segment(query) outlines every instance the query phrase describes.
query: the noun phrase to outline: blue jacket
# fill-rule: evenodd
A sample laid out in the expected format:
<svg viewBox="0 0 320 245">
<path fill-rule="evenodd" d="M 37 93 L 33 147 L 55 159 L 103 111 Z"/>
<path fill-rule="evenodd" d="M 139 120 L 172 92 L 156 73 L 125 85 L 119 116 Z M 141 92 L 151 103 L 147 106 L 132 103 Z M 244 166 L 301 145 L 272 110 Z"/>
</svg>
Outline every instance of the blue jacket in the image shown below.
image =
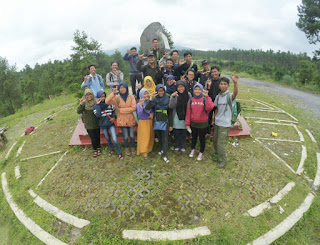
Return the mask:
<svg viewBox="0 0 320 245">
<path fill-rule="evenodd" d="M 130 54 L 126 53 L 123 57 L 123 59 L 129 62 L 130 68 L 130 73 L 134 73 L 136 74 L 141 72 L 136 68 L 138 67 L 136 67 L 139 60 L 139 56 L 138 54 L 134 56 L 133 56 Z"/>
</svg>

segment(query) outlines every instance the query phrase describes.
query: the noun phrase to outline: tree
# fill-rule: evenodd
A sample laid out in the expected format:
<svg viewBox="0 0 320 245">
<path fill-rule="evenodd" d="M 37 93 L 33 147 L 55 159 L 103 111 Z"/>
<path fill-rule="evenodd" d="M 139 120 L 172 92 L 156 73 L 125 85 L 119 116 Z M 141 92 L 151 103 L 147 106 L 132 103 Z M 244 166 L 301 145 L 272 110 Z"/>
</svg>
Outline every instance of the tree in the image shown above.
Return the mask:
<svg viewBox="0 0 320 245">
<path fill-rule="evenodd" d="M 300 66 L 298 78 L 301 83 L 305 85 L 312 82 L 314 76 L 315 66 L 311 61 L 307 60 L 301 60 L 300 62 Z"/>
<path fill-rule="evenodd" d="M 172 39 L 172 35 L 165 27 L 164 25 L 163 27 L 164 33 L 166 36 L 167 37 L 170 48 L 171 49 L 173 49 L 174 45 L 174 43 Z"/>
<path fill-rule="evenodd" d="M 315 44 L 320 41 L 320 0 L 302 0 L 302 4 L 298 6 L 298 12 L 299 20 L 296 24 L 299 29 L 305 33 L 308 39 L 310 44 Z M 320 50 L 319 50 L 315 52 L 315 55 L 320 55 Z"/>
</svg>

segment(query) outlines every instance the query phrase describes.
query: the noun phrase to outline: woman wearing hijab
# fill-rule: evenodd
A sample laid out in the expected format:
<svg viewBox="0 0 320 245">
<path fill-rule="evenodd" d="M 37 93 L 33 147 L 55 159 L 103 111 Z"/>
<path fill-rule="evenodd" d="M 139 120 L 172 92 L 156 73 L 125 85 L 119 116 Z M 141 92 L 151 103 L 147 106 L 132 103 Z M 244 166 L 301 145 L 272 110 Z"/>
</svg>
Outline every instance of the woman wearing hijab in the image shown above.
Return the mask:
<svg viewBox="0 0 320 245">
<path fill-rule="evenodd" d="M 184 155 L 186 152 L 185 148 L 186 138 L 186 126 L 185 121 L 187 106 L 188 102 L 192 95 L 187 90 L 185 82 L 181 80 L 177 82 L 177 91 L 173 92 L 170 98 L 169 107 L 172 111 L 169 117 L 169 131 L 172 131 L 174 128 L 174 135 L 175 147 L 174 151 L 176 154 L 180 150 Z"/>
<path fill-rule="evenodd" d="M 77 113 L 81 114 L 84 113 L 84 125 L 89 135 L 94 151 L 93 156 L 96 157 L 101 155 L 100 144 L 100 131 L 99 122 L 98 118 L 94 115 L 93 108 L 93 107 L 96 103 L 93 93 L 91 89 L 86 89 L 84 93 L 84 95 L 80 100 L 79 98 L 80 104 L 77 109 Z"/>
<path fill-rule="evenodd" d="M 159 133 L 158 134 L 160 144 L 162 149 L 159 153 L 162 157 L 165 162 L 169 164 L 169 161 L 167 157 L 168 141 L 168 114 L 169 98 L 165 92 L 165 90 L 164 85 L 160 84 L 159 83 L 156 87 L 156 92 L 152 94 L 151 99 L 147 104 L 145 108 L 149 111 L 153 107 L 155 111 L 155 115 L 154 130 Z"/>
<path fill-rule="evenodd" d="M 125 151 L 126 155 L 130 155 L 130 152 L 128 142 L 128 137 L 130 137 L 130 141 L 132 154 L 136 154 L 135 147 L 134 130 L 134 126 L 136 126 L 136 120 L 134 114 L 132 113 L 136 111 L 136 101 L 133 95 L 128 95 L 128 86 L 126 82 L 120 82 L 118 89 L 114 89 L 112 93 L 106 98 L 105 103 L 115 105 L 116 109 L 117 119 L 117 125 L 121 128 L 123 136 L 125 147 Z"/>
<path fill-rule="evenodd" d="M 149 160 L 148 155 L 152 150 L 154 142 L 153 118 L 154 112 L 152 109 L 148 110 L 147 111 L 146 106 L 149 101 L 150 97 L 149 91 L 147 89 L 143 88 L 142 90 L 141 88 L 139 95 L 140 99 L 138 104 L 137 107 L 137 111 L 139 118 L 138 126 L 137 145 L 137 155 L 143 154 L 145 160 Z"/>
<path fill-rule="evenodd" d="M 205 136 L 207 131 L 208 123 L 208 113 L 213 109 L 214 105 L 211 98 L 208 95 L 208 90 L 203 90 L 203 86 L 199 83 L 194 85 L 193 90 L 194 95 L 187 104 L 187 109 L 185 121 L 186 127 L 189 132 L 192 132 L 192 139 L 191 152 L 188 157 L 194 157 L 195 152 L 195 148 L 197 141 L 198 135 L 200 140 L 200 152 L 197 158 L 197 161 L 202 160 L 205 148 Z"/>
<path fill-rule="evenodd" d="M 150 76 L 146 76 L 144 79 L 143 88 L 142 85 L 140 84 L 139 83 L 138 87 L 137 95 L 139 95 L 141 89 L 144 88 L 148 90 L 149 94 L 151 95 L 155 92 L 156 86 L 152 77 Z"/>
<path fill-rule="evenodd" d="M 176 91 L 176 84 L 175 77 L 172 75 L 168 75 L 166 78 L 166 86 L 165 84 L 166 90 L 166 94 L 170 97 L 172 94 L 173 93 Z"/>
<path fill-rule="evenodd" d="M 107 140 L 108 145 L 110 149 L 108 156 L 112 156 L 114 152 L 114 147 L 112 143 L 113 140 L 118 156 L 119 160 L 123 160 L 123 157 L 121 152 L 120 145 L 117 138 L 116 131 L 115 120 L 116 115 L 115 113 L 114 106 L 105 103 L 106 93 L 102 90 L 101 90 L 97 92 L 97 98 L 96 103 L 93 107 L 93 110 L 95 115 L 99 120 L 99 125 L 103 132 Z M 112 137 L 112 142 L 111 140 Z"/>
</svg>

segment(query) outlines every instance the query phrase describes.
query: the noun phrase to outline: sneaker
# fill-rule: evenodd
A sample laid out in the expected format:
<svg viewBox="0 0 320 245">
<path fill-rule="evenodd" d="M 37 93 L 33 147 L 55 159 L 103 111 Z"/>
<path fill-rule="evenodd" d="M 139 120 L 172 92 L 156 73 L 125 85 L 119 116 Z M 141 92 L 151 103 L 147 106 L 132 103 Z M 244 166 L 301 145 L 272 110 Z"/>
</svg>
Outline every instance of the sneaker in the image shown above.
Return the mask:
<svg viewBox="0 0 320 245">
<path fill-rule="evenodd" d="M 160 141 L 158 140 L 160 139 L 156 138 L 153 140 L 157 143 Z"/>
<path fill-rule="evenodd" d="M 197 158 L 198 161 L 202 160 L 203 156 L 203 153 L 200 152 Z"/>
<path fill-rule="evenodd" d="M 179 148 L 175 148 L 174 151 L 176 153 L 180 152 L 179 151 Z"/>
<path fill-rule="evenodd" d="M 185 154 L 186 152 L 187 151 L 183 148 L 179 150 L 182 152 L 180 153 Z"/>
<path fill-rule="evenodd" d="M 169 159 L 168 161 L 167 157 L 163 157 L 163 160 L 167 163 L 169 163 Z"/>
<path fill-rule="evenodd" d="M 195 149 L 192 149 L 190 155 L 189 153 L 189 157 L 192 157 L 190 158 L 194 157 L 195 151 Z"/>
<path fill-rule="evenodd" d="M 157 153 L 161 156 L 163 153 L 162 149 L 160 152 Z"/>
</svg>

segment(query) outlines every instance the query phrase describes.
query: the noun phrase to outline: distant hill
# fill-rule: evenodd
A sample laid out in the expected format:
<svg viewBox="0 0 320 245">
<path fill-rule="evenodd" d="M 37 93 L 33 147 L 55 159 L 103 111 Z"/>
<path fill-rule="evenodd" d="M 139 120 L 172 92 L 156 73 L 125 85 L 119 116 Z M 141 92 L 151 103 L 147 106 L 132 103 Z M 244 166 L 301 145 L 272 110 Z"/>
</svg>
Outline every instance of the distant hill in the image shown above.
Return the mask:
<svg viewBox="0 0 320 245">
<path fill-rule="evenodd" d="M 140 44 L 135 44 L 137 45 L 128 45 L 119 47 L 115 49 L 104 50 L 105 53 L 109 55 L 112 55 L 116 50 L 120 51 L 121 55 L 122 54 L 126 53 L 126 51 L 128 48 L 135 47 L 139 50 L 140 46 Z M 175 44 L 174 49 L 181 50 L 194 50 L 196 49 L 188 47 L 177 45 L 176 46 Z"/>
</svg>

